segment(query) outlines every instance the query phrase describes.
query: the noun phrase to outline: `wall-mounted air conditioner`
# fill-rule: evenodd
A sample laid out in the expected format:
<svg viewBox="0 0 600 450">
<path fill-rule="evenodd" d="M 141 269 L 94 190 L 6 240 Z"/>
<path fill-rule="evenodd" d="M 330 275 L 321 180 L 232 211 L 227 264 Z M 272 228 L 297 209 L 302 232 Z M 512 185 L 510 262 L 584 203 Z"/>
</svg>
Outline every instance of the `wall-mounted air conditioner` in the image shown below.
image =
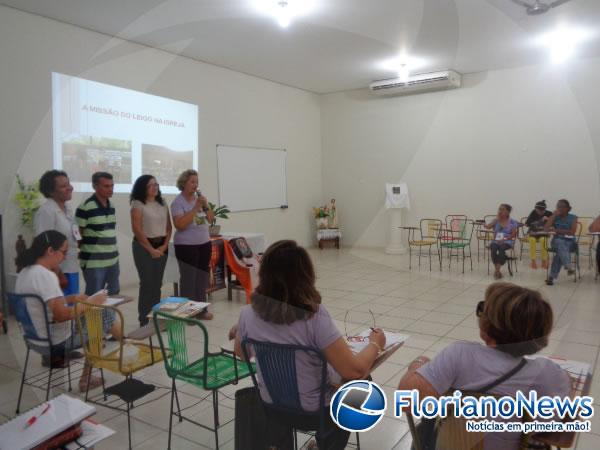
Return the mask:
<svg viewBox="0 0 600 450">
<path fill-rule="evenodd" d="M 399 95 L 416 93 L 425 91 L 438 90 L 443 90 L 457 88 L 461 86 L 461 75 L 453 70 L 448 70 L 446 71 L 434 72 L 430 73 L 411 75 L 407 81 L 403 81 L 398 78 L 378 81 L 374 82 L 369 86 L 371 91 L 378 95 Z"/>
</svg>

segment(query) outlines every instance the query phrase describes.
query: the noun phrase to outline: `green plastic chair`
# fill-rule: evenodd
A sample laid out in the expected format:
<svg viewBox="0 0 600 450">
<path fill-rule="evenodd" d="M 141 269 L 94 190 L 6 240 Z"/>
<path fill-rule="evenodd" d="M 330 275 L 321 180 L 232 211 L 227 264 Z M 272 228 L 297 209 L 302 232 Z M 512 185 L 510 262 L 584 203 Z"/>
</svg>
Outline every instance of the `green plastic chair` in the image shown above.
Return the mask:
<svg viewBox="0 0 600 450">
<path fill-rule="evenodd" d="M 440 251 L 447 250 L 448 262 L 448 268 L 451 269 L 451 261 L 454 256 L 458 260 L 462 252 L 462 273 L 464 274 L 465 259 L 469 258 L 470 261 L 471 271 L 473 270 L 471 248 L 471 244 L 473 233 L 475 227 L 473 223 L 471 223 L 470 232 L 469 231 L 467 219 L 454 219 L 456 223 L 450 228 L 443 229 L 440 235 Z M 468 253 L 464 251 L 468 248 Z"/>
<path fill-rule="evenodd" d="M 215 436 L 215 448 L 219 449 L 218 429 L 225 424 L 219 424 L 218 403 L 218 389 L 231 384 L 237 384 L 239 380 L 250 376 L 250 370 L 247 364 L 237 359 L 233 353 L 222 350 L 217 353 L 208 351 L 208 334 L 204 325 L 198 320 L 190 318 L 183 318 L 159 311 L 153 311 L 153 321 L 157 334 L 167 374 L 172 380 L 169 422 L 168 449 L 171 450 L 171 440 L 173 416 L 178 417 L 180 422 L 184 420 L 213 432 Z M 176 385 L 177 380 L 185 382 L 204 390 L 212 391 L 212 396 L 214 420 L 214 429 L 182 415 Z M 199 327 L 202 332 L 203 340 L 203 356 L 198 359 L 191 361 L 187 345 L 186 333 L 188 329 L 193 329 L 193 325 Z M 164 326 L 168 341 L 168 348 L 160 331 L 161 322 Z M 177 412 L 173 412 L 174 400 L 177 404 Z"/>
</svg>

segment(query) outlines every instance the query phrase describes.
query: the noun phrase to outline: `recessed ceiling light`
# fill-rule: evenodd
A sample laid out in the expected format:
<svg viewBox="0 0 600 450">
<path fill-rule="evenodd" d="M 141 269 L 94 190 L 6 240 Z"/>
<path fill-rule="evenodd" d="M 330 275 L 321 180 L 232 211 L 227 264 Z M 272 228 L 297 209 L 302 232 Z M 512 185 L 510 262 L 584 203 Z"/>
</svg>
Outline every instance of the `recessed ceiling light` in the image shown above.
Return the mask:
<svg viewBox="0 0 600 450">
<path fill-rule="evenodd" d="M 315 9 L 316 0 L 251 0 L 257 10 L 274 18 L 279 25 L 283 28 L 287 28 L 293 20 L 303 16 L 311 12 Z"/>
<path fill-rule="evenodd" d="M 541 35 L 538 39 L 538 44 L 546 47 L 550 49 L 552 63 L 561 64 L 568 60 L 576 51 L 578 44 L 590 38 L 591 33 L 585 30 L 578 28 L 569 28 L 565 26 L 561 26 L 554 31 Z"/>
<path fill-rule="evenodd" d="M 410 74 L 423 67 L 427 62 L 423 59 L 414 57 L 400 56 L 395 58 L 384 61 L 379 64 L 380 68 L 395 72 L 401 81 L 406 82 L 410 79 Z"/>
<path fill-rule="evenodd" d="M 289 4 L 287 0 L 279 0 L 277 4 L 278 10 L 276 15 L 278 23 L 281 27 L 285 28 L 290 25 L 291 19 Z"/>
</svg>

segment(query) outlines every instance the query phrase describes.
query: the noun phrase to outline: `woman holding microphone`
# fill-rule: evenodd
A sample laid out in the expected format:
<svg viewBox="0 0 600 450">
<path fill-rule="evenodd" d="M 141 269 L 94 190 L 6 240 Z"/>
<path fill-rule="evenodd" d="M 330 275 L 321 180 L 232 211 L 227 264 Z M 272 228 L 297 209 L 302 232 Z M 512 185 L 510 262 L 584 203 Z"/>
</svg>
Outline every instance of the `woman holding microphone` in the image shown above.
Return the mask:
<svg viewBox="0 0 600 450">
<path fill-rule="evenodd" d="M 209 279 L 209 266 L 212 250 L 209 233 L 209 224 L 214 218 L 214 214 L 208 209 L 208 201 L 198 190 L 198 172 L 192 169 L 184 171 L 179 177 L 176 184 L 181 193 L 174 200 L 171 205 L 171 213 L 176 231 L 174 235 L 174 245 L 180 273 L 180 295 L 201 302 L 206 301 L 206 291 Z M 212 319 L 212 314 L 205 312 L 202 317 L 206 319 Z"/>
</svg>

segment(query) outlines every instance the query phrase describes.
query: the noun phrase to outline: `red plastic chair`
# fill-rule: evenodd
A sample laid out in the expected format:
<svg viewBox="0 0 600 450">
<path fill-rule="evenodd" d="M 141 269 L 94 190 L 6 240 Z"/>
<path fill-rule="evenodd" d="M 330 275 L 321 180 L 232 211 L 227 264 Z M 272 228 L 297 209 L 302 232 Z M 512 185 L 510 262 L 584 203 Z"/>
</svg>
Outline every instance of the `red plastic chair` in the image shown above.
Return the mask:
<svg viewBox="0 0 600 450">
<path fill-rule="evenodd" d="M 237 281 L 243 290 L 245 291 L 247 304 L 251 303 L 251 295 L 253 291 L 252 281 L 249 267 L 240 263 L 235 256 L 232 248 L 228 241 L 224 239 L 224 245 L 225 257 L 227 268 L 227 279 L 228 299 L 232 301 L 232 289 L 237 288 L 233 285 L 235 281 Z M 231 278 L 231 274 L 235 275 L 236 280 L 233 280 Z"/>
</svg>

